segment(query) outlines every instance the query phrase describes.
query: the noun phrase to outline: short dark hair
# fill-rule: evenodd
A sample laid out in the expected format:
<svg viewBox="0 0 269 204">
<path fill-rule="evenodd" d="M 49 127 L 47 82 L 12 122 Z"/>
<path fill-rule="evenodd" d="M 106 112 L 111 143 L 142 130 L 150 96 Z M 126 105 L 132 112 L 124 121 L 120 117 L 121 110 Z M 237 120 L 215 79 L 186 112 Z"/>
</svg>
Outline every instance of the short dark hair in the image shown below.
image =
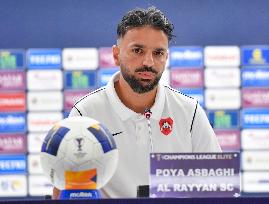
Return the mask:
<svg viewBox="0 0 269 204">
<path fill-rule="evenodd" d="M 117 37 L 120 38 L 124 36 L 128 30 L 129 30 L 136 27 L 151 26 L 157 29 L 159 29 L 163 31 L 166 35 L 168 37 L 168 41 L 169 41 L 174 37 L 173 33 L 174 27 L 173 25 L 163 13 L 155 7 L 154 8 L 153 6 L 146 9 L 138 8 L 131 10 L 124 15 L 122 19 L 119 23 L 117 27 Z"/>
</svg>

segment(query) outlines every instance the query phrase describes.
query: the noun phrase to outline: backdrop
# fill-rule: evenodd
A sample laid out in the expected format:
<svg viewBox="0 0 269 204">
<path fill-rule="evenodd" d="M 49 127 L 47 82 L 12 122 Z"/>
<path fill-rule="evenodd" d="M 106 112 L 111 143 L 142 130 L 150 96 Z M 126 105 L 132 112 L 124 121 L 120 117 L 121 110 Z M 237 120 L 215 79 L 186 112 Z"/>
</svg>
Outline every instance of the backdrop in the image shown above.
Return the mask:
<svg viewBox="0 0 269 204">
<path fill-rule="evenodd" d="M 160 0 L 137 0 L 133 1 L 127 0 L 36 0 L 0 0 L 0 48 L 31 48 L 38 47 L 46 48 L 51 47 L 55 48 L 72 47 L 93 47 L 110 46 L 115 42 L 117 22 L 126 11 L 135 7 L 147 7 L 153 5 L 162 10 L 171 20 L 175 26 L 175 33 L 177 37 L 174 45 L 225 45 L 268 44 L 269 40 L 269 1 L 265 0 Z"/>
</svg>

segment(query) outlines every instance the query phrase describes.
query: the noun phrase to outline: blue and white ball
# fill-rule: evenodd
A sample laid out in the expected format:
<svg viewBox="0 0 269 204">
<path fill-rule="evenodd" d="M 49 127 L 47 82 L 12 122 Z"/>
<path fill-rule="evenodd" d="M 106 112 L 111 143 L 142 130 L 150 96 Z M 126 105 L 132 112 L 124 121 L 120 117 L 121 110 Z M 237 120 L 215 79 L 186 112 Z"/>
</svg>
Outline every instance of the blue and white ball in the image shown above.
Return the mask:
<svg viewBox="0 0 269 204">
<path fill-rule="evenodd" d="M 66 172 L 76 172 L 74 173 L 84 172 L 88 170 L 96 169 L 96 177 L 92 178 L 95 183 L 96 181 L 96 188 L 99 189 L 103 187 L 111 178 L 116 170 L 118 159 L 118 151 L 112 135 L 104 126 L 97 121 L 88 117 L 70 117 L 65 119 L 54 125 L 54 126 L 48 133 L 43 143 L 41 151 L 41 163 L 44 173 L 54 186 L 61 190 L 66 189 L 67 183 Z"/>
</svg>

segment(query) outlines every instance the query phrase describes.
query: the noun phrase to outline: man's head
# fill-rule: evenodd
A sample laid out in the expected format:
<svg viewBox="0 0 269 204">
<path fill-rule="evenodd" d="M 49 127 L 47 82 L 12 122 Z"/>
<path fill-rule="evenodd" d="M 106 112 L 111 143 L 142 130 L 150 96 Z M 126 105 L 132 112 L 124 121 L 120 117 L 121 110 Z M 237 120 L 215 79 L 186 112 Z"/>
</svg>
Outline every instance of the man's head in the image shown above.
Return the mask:
<svg viewBox="0 0 269 204">
<path fill-rule="evenodd" d="M 116 65 L 120 66 L 123 79 L 127 82 L 134 92 L 141 93 L 145 93 L 154 89 L 157 85 L 163 72 L 168 55 L 168 44 L 173 36 L 173 26 L 162 12 L 153 7 L 146 9 L 135 9 L 128 12 L 122 19 L 118 25 L 117 32 L 118 37 L 117 46 L 113 46 L 113 54 Z"/>
<path fill-rule="evenodd" d="M 136 27 L 150 26 L 156 29 L 161 30 L 167 35 L 168 41 L 172 40 L 173 36 L 173 29 L 174 29 L 173 25 L 163 13 L 159 10 L 154 7 L 150 7 L 147 9 L 143 9 L 139 8 L 132 10 L 128 12 L 124 15 L 122 19 L 119 23 L 117 29 L 117 35 L 118 39 L 122 38 L 126 33 L 129 30 Z"/>
</svg>

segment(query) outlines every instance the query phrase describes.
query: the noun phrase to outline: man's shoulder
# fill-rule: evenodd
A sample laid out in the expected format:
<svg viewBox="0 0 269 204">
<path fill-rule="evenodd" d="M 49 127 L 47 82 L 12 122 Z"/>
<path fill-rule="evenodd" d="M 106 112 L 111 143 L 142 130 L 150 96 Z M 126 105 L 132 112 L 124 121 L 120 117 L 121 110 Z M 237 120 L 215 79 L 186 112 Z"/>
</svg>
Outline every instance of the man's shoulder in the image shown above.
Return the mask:
<svg viewBox="0 0 269 204">
<path fill-rule="evenodd" d="M 170 87 L 171 86 L 165 85 L 164 86 L 165 91 L 168 101 L 175 101 L 175 102 L 183 104 L 187 104 L 196 105 L 197 101 L 197 100 L 192 97 L 185 94 L 181 92 L 180 91 Z"/>
<path fill-rule="evenodd" d="M 106 87 L 102 87 L 100 88 L 95 90 L 85 95 L 78 100 L 74 105 L 75 106 L 84 106 L 82 107 L 86 106 L 100 103 L 100 102 L 104 101 L 104 100 L 106 96 L 106 92 L 105 94 Z"/>
<path fill-rule="evenodd" d="M 91 117 L 99 121 L 101 121 L 99 117 L 99 116 L 103 116 L 106 112 L 108 108 L 107 108 L 109 104 L 108 102 L 108 98 L 106 92 L 106 87 L 102 87 L 100 88 L 95 90 L 82 97 L 74 104 L 69 116 L 79 116 L 77 115 Z"/>
</svg>

